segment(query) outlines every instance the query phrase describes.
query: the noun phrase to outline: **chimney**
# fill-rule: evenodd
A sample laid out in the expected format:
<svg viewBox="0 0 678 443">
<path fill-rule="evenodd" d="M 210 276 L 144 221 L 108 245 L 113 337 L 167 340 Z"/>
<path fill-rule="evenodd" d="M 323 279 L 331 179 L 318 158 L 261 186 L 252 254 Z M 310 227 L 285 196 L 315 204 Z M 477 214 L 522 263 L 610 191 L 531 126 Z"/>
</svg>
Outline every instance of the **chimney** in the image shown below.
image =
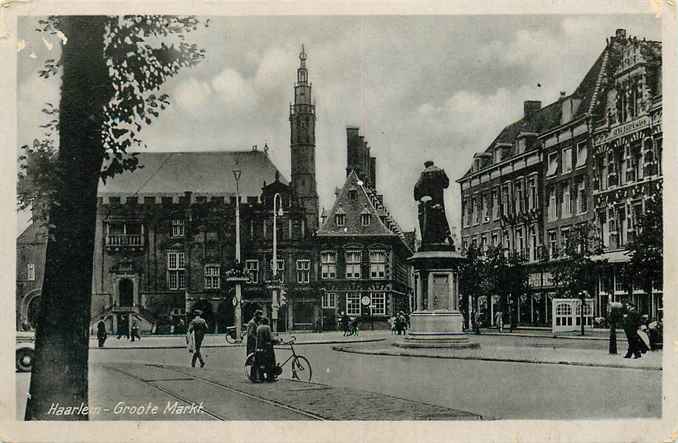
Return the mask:
<svg viewBox="0 0 678 443">
<path fill-rule="evenodd" d="M 618 28 L 620 29 L 616 29 L 615 36 L 616 39 L 619 40 L 625 40 L 626 38 L 626 30 L 622 28 Z"/>
<path fill-rule="evenodd" d="M 528 101 L 524 101 L 524 118 L 528 118 L 541 109 L 541 101 L 535 100 L 526 100 Z"/>
<path fill-rule="evenodd" d="M 370 157 L 369 167 L 370 173 L 370 184 L 373 189 L 376 189 L 376 157 Z"/>
<path fill-rule="evenodd" d="M 562 90 L 561 89 L 560 94 L 559 100 L 563 100 L 566 96 L 566 91 Z"/>
<path fill-rule="evenodd" d="M 347 138 L 347 156 L 346 173 L 347 177 L 350 174 L 351 170 L 355 168 L 355 164 L 358 158 L 359 154 L 359 146 L 357 146 L 363 142 L 360 139 L 359 131 L 359 127 L 355 126 L 349 126 L 346 128 Z"/>
</svg>

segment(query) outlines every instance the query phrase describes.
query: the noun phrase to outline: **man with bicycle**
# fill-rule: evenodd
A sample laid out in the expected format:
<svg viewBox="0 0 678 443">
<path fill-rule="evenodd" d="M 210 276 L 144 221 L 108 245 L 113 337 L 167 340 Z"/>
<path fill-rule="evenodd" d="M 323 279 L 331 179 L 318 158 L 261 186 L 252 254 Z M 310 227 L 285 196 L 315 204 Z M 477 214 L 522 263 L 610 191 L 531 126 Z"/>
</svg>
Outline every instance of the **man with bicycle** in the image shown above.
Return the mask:
<svg viewBox="0 0 678 443">
<path fill-rule="evenodd" d="M 247 356 L 255 352 L 256 348 L 257 328 L 260 322 L 263 315 L 263 310 L 257 309 L 254 314 L 254 315 L 247 324 L 246 334 L 247 338 L 246 349 L 246 356 Z"/>
</svg>

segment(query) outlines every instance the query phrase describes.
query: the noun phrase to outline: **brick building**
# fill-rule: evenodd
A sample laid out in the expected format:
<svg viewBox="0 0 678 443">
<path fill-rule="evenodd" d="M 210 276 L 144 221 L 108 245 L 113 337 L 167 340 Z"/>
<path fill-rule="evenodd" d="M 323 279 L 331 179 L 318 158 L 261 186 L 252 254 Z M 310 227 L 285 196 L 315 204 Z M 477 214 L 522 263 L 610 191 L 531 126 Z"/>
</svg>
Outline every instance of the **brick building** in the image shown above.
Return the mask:
<svg viewBox="0 0 678 443">
<path fill-rule="evenodd" d="M 400 310 L 409 311 L 411 288 L 410 266 L 405 261 L 414 251 L 414 234 L 403 232 L 386 208 L 376 186 L 376 158 L 370 155 L 370 149 L 357 127 L 348 127 L 347 132 L 347 175 L 343 187 L 337 190 L 334 204 L 330 211 L 323 213 L 316 241 L 316 250 L 319 257 L 319 285 L 322 296 L 323 327 L 334 327 L 341 312 L 345 312 L 351 317 L 362 317 L 378 323 L 381 328 L 387 318 Z"/>
<path fill-rule="evenodd" d="M 623 253 L 627 233 L 633 230 L 627 215 L 642 209 L 642 199 L 654 191 L 651 183 L 661 180 L 661 43 L 627 37 L 622 28 L 607 40 L 605 47 L 573 93 L 569 95 L 562 91 L 558 100 L 543 108 L 538 101 L 524 101 L 524 117 L 505 127 L 485 151 L 475 155 L 470 169 L 458 182 L 461 188 L 462 208 L 462 247 L 474 245 L 485 251 L 490 246 L 499 246 L 524 255 L 530 272 L 530 292 L 521 296 L 515 308 L 521 324 L 550 325 L 550 300 L 555 294 L 548 263 L 566 259 L 561 253 L 571 231 L 582 223 L 596 224 L 607 253 L 595 259 L 608 263 L 629 261 Z M 608 265 L 601 266 L 601 277 L 594 307 L 595 315 L 605 315 L 607 299 L 607 280 L 615 275 Z M 661 302 L 655 295 L 642 302 L 642 295 L 637 293 L 642 312 L 654 313 Z M 480 299 L 480 308 L 492 322 L 497 298 L 490 300 Z M 629 177 L 616 182 L 620 168 Z M 617 286 L 617 292 L 621 294 L 625 288 Z"/>
<path fill-rule="evenodd" d="M 33 222 L 18 237 L 16 243 L 17 250 L 16 267 L 16 328 L 19 330 L 29 326 L 34 329 L 37 319 L 37 312 L 44 274 L 44 270 L 47 242 L 46 228 L 39 222 Z"/>
</svg>

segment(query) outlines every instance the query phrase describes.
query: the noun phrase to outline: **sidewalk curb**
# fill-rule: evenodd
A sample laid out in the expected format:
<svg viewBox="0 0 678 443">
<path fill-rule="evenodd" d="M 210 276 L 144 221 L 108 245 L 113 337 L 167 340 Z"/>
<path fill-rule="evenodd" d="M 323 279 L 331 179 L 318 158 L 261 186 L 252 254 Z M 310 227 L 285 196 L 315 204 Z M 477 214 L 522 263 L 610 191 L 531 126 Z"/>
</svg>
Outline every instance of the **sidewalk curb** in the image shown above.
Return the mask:
<svg viewBox="0 0 678 443">
<path fill-rule="evenodd" d="M 339 346 L 332 346 L 333 351 L 367 355 L 422 358 L 445 359 L 474 360 L 485 361 L 493 361 L 515 363 L 544 364 L 559 365 L 581 366 L 586 367 L 600 367 L 620 369 L 650 370 L 657 371 L 662 371 L 662 368 L 644 366 L 642 367 L 632 367 L 615 364 L 609 364 L 565 361 L 549 361 L 525 359 L 501 358 L 497 358 L 477 356 L 431 355 L 420 355 L 402 351 L 368 350 L 361 350 L 349 347 Z"/>
<path fill-rule="evenodd" d="M 104 346 L 103 348 L 95 347 L 89 347 L 90 350 L 126 350 L 171 349 L 186 349 L 186 345 L 174 345 L 162 346 L 159 345 L 155 346 L 118 346 L 108 347 Z M 301 342 L 294 342 L 295 346 L 326 344 L 358 344 L 385 341 L 385 338 L 374 338 L 372 339 L 356 340 L 352 341 L 340 340 L 315 341 Z M 237 344 L 222 344 L 203 345 L 201 349 L 212 348 L 233 348 L 244 347 L 244 343 Z M 278 345 L 275 347 L 286 349 L 286 344 Z"/>
<path fill-rule="evenodd" d="M 503 333 L 486 331 L 481 331 L 480 335 L 495 336 L 519 337 L 530 338 L 549 338 L 553 339 L 586 340 L 590 340 L 607 341 L 610 339 L 607 337 L 583 336 L 569 336 L 542 334 L 535 334 L 519 333 L 507 332 Z M 626 338 L 617 337 L 617 342 L 627 342 Z M 472 331 L 468 331 L 468 335 L 474 335 Z"/>
</svg>

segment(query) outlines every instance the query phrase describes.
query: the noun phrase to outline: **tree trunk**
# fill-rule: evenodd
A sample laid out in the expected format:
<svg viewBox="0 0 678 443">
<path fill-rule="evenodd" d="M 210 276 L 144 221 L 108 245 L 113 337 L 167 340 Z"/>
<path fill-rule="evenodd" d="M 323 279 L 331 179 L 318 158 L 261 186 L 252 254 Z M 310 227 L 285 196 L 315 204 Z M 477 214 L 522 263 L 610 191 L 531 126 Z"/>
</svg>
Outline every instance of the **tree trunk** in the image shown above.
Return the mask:
<svg viewBox="0 0 678 443">
<path fill-rule="evenodd" d="M 104 33 L 106 18 L 92 16 L 62 17 L 62 30 L 68 38 L 67 44 L 63 45 L 63 71 L 60 107 L 58 172 L 61 179 L 57 189 L 57 194 L 49 214 L 50 225 L 46 256 L 45 271 L 36 336 L 35 361 L 30 384 L 25 420 L 88 420 L 87 410 L 80 406 L 88 404 L 88 354 L 92 275 L 98 183 L 103 159 L 101 132 L 104 105 L 110 100 L 112 92 L 104 58 Z M 82 413 L 70 415 L 55 415 L 49 410 L 52 406 L 81 407 Z"/>
</svg>

